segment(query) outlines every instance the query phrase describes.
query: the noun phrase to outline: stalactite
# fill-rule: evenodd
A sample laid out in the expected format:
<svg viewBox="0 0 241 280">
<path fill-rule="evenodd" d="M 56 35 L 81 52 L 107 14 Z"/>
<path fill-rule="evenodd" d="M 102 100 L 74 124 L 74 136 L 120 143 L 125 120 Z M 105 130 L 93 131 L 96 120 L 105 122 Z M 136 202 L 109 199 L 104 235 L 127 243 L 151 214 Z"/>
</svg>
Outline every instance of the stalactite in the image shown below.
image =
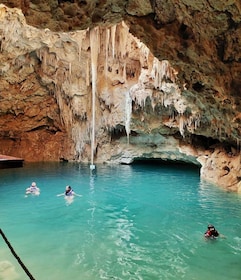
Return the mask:
<svg viewBox="0 0 241 280">
<path fill-rule="evenodd" d="M 120 57 L 123 58 L 126 56 L 126 47 L 129 33 L 129 29 L 126 24 L 122 20 L 120 27 L 119 35 L 120 37 L 119 45 Z"/>
<path fill-rule="evenodd" d="M 240 150 L 240 138 L 236 138 L 236 144 L 237 150 L 241 151 Z M 241 160 L 241 157 L 240 158 Z"/>
<path fill-rule="evenodd" d="M 160 85 L 159 78 L 159 63 L 157 62 L 159 62 L 155 57 L 153 60 L 152 70 L 151 71 L 150 77 L 154 82 L 154 88 L 157 89 L 159 88 L 159 83 Z"/>
<path fill-rule="evenodd" d="M 108 65 L 109 49 L 110 33 L 110 29 L 108 27 L 106 30 L 105 46 L 105 77 L 107 78 L 108 69 Z"/>
<path fill-rule="evenodd" d="M 180 134 L 184 137 L 185 137 L 185 130 L 186 128 L 189 132 L 194 133 L 195 129 L 200 125 L 200 115 L 198 114 L 189 116 L 189 117 L 184 116 L 183 114 L 179 114 L 178 120 L 179 126 L 178 126 Z M 175 119 L 174 115 L 169 117 L 173 119 L 173 120 Z"/>
<path fill-rule="evenodd" d="M 112 49 L 112 57 L 114 60 L 115 54 L 115 44 L 116 30 L 116 25 L 113 25 L 111 28 L 111 35 Z"/>
<path fill-rule="evenodd" d="M 194 130 L 194 118 L 195 117 L 191 116 L 187 118 L 186 122 L 186 126 L 190 132 L 191 131 L 193 134 Z"/>
<path fill-rule="evenodd" d="M 147 97 L 150 97 L 151 99 L 152 94 L 152 90 L 148 89 L 145 88 L 143 84 L 138 85 L 138 84 L 131 87 L 130 92 L 131 99 L 135 101 L 140 107 L 144 108 L 145 106 L 145 102 Z"/>
<path fill-rule="evenodd" d="M 140 57 L 140 59 L 141 67 L 144 68 L 148 67 L 148 64 L 150 63 L 148 63 L 150 51 L 143 43 L 138 40 L 137 43 L 139 49 L 141 54 Z"/>
<path fill-rule="evenodd" d="M 64 65 L 60 70 L 59 68 L 60 72 L 59 70 L 60 76 L 59 74 L 58 80 L 62 86 L 62 90 L 63 88 L 63 86 L 66 85 L 66 89 L 69 89 L 71 84 L 71 81 L 69 73 L 69 67 L 66 68 Z"/>
<path fill-rule="evenodd" d="M 185 117 L 182 115 L 180 115 L 179 118 L 179 130 L 180 134 L 184 137 L 185 127 Z"/>
<path fill-rule="evenodd" d="M 172 69 L 172 68 L 167 60 L 160 61 L 156 58 L 154 57 L 153 61 L 152 68 L 150 76 L 154 82 L 154 85 L 155 89 L 162 89 L 163 87 L 163 82 L 166 83 L 164 80 L 164 79 L 168 79 L 174 83 L 176 78 L 175 77 L 174 72 Z"/>
<path fill-rule="evenodd" d="M 81 59 L 82 49 L 83 40 L 87 39 L 86 38 L 86 35 L 87 31 L 85 30 L 81 30 L 83 31 L 79 31 L 74 34 L 74 35 L 77 34 L 77 38 L 76 36 L 75 41 L 77 42 L 78 50 L 78 58 L 80 63 Z"/>
<path fill-rule="evenodd" d="M 177 73 L 174 73 L 174 69 L 171 67 L 170 63 L 166 60 L 162 60 L 161 62 L 160 60 L 161 68 L 161 72 L 160 74 L 162 79 L 164 77 L 170 79 L 174 84 L 176 80 L 176 77 Z"/>
<path fill-rule="evenodd" d="M 90 84 L 90 73 L 89 60 L 87 60 L 86 63 L 87 64 L 86 67 L 86 77 L 85 82 L 86 80 L 86 86 L 89 86 Z"/>
<path fill-rule="evenodd" d="M 151 98 L 151 102 L 152 110 L 154 111 L 157 104 L 155 100 L 155 98 Z"/>
<path fill-rule="evenodd" d="M 48 57 L 48 64 L 52 66 L 56 69 L 57 69 L 58 62 L 58 58 L 56 53 L 50 53 Z"/>
<path fill-rule="evenodd" d="M 160 65 L 160 77 L 162 80 L 163 76 L 165 78 L 169 78 L 169 62 L 165 60 L 162 60 L 160 63 L 158 60 L 158 62 Z"/>
<path fill-rule="evenodd" d="M 194 127 L 195 131 L 200 125 L 201 121 L 201 116 L 198 114 L 197 113 L 194 123 Z"/>
<path fill-rule="evenodd" d="M 129 144 L 130 127 L 131 118 L 132 110 L 132 99 L 129 92 L 127 90 L 126 95 L 126 99 L 125 97 L 126 102 L 125 107 L 125 128 L 127 136 L 127 143 Z"/>
<path fill-rule="evenodd" d="M 126 79 L 126 61 L 124 61 L 124 63 L 122 71 L 122 77 L 125 84 L 127 80 Z"/>
<path fill-rule="evenodd" d="M 92 126 L 91 145 L 91 165 L 93 166 L 94 155 L 95 147 L 95 113 L 96 107 L 95 109 L 96 103 L 95 104 L 96 95 L 97 71 L 98 55 L 100 50 L 99 35 L 99 28 L 97 27 L 90 31 L 90 41 L 91 59 L 91 63 L 92 83 Z"/>
<path fill-rule="evenodd" d="M 59 104 L 60 112 L 63 112 L 64 107 L 63 104 L 63 100 L 60 96 L 60 90 L 57 84 L 56 85 L 56 92 L 55 96 L 57 100 L 58 106 Z M 65 114 L 60 114 L 60 116 L 61 124 L 65 124 L 64 115 Z"/>
</svg>

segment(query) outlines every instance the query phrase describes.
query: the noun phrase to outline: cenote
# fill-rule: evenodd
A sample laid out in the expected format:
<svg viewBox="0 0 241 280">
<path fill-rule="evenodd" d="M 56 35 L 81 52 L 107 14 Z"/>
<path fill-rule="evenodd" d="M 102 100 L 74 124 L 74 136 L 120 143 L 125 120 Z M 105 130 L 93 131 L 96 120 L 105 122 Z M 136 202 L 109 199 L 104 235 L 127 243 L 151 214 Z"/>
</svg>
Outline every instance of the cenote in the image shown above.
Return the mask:
<svg viewBox="0 0 241 280">
<path fill-rule="evenodd" d="M 142 162 L 134 165 L 97 165 L 95 171 L 91 175 L 89 166 L 75 163 L 26 164 L 21 168 L 0 170 L 0 187 L 1 191 L 0 216 L 1 228 L 17 254 L 36 280 L 61 280 L 72 279 L 95 280 L 103 279 L 134 280 L 154 280 L 191 279 L 202 280 L 206 279 L 233 280 L 241 280 L 241 196 L 226 192 L 217 187 L 200 180 L 199 170 L 185 165 L 166 165 L 159 163 Z M 0 279 L 13 280 L 26 280 L 28 277 L 1 237 L 0 245 Z M 214 224 L 223 237 L 216 240 L 206 240 L 203 236 L 208 223 Z M 76 193 L 83 197 L 75 197 L 73 203 L 68 203 L 64 198 L 56 195 L 64 192 L 66 185 L 71 185 Z M 25 196 L 25 190 L 34 180 L 41 189 L 40 196 Z"/>
</svg>

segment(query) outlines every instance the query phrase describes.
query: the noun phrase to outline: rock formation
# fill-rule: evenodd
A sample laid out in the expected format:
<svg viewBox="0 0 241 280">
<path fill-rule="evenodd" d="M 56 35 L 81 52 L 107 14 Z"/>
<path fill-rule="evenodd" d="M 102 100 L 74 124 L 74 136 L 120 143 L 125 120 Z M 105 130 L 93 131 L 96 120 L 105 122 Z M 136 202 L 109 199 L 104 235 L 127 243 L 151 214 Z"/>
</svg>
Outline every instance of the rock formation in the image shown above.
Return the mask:
<svg viewBox="0 0 241 280">
<path fill-rule="evenodd" d="M 136 160 L 145 159 L 157 159 L 187 162 L 200 165 L 202 178 L 219 185 L 230 191 L 241 191 L 240 148 L 240 104 L 239 100 L 241 76 L 240 55 L 240 33 L 241 7 L 238 1 L 190 1 L 186 0 L 152 1 L 132 0 L 120 2 L 116 1 L 13 1 L 0 5 L 0 100 L 0 153 L 22 157 L 27 161 L 55 161 L 60 159 L 87 162 L 131 163 Z"/>
</svg>

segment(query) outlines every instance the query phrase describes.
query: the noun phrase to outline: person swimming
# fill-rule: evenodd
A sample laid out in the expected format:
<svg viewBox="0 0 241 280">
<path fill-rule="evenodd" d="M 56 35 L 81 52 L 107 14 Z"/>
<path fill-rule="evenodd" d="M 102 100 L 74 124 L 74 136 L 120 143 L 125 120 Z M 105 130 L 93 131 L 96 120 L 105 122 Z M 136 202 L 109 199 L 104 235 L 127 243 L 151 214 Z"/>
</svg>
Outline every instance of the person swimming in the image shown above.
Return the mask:
<svg viewBox="0 0 241 280">
<path fill-rule="evenodd" d="M 69 186 L 66 186 L 65 196 L 71 196 L 75 195 L 75 194 L 72 188 L 70 187 L 72 186 L 67 185 Z"/>
<path fill-rule="evenodd" d="M 219 232 L 217 231 L 213 225 L 209 224 L 207 228 L 207 230 L 204 235 L 206 238 L 210 238 L 214 239 L 218 237 L 219 236 Z"/>
<path fill-rule="evenodd" d="M 71 186 L 67 185 L 65 189 L 65 192 L 57 195 L 58 196 L 72 197 L 77 196 L 81 197 L 83 195 L 76 194 L 72 188 Z"/>
<path fill-rule="evenodd" d="M 31 186 L 26 189 L 26 194 L 32 194 L 39 195 L 40 193 L 40 189 L 37 187 L 36 182 L 32 182 Z"/>
</svg>

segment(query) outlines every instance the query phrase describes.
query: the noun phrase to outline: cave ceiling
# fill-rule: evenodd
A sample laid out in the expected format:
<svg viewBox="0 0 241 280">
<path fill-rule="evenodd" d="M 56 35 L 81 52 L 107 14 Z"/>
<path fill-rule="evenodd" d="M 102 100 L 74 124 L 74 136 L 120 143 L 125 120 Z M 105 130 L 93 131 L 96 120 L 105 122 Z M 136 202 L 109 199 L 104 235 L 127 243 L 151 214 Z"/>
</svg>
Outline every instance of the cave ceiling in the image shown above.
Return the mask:
<svg viewBox="0 0 241 280">
<path fill-rule="evenodd" d="M 186 83 L 188 88 L 197 92 L 197 94 L 210 95 L 218 102 L 223 102 L 229 95 L 227 102 L 232 102 L 235 107 L 240 106 L 239 102 L 241 78 L 241 2 L 237 0 L 201 0 L 197 1 L 191 0 L 131 0 L 127 1 L 93 0 L 74 0 L 66 1 L 62 0 L 44 1 L 36 0 L 32 1 L 24 0 L 4 1 L 0 2 L 12 8 L 16 7 L 22 10 L 28 24 L 38 28 L 47 28 L 53 31 L 63 32 L 91 28 L 98 25 L 112 25 L 124 20 L 129 27 L 131 33 L 147 45 L 156 57 L 161 60 L 168 59 L 179 72 L 179 79 L 181 83 Z"/>
</svg>

